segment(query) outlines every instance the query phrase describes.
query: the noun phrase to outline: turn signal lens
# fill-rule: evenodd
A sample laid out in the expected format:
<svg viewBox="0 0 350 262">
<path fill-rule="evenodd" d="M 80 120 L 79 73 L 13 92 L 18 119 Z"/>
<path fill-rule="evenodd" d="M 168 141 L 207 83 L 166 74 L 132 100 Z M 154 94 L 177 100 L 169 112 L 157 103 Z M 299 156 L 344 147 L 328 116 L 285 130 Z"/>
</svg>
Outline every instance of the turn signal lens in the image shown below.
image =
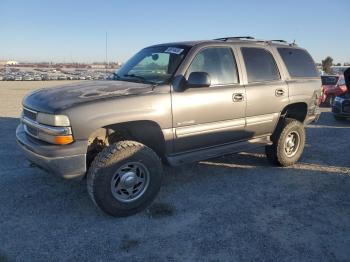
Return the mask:
<svg viewBox="0 0 350 262">
<path fill-rule="evenodd" d="M 63 145 L 71 143 L 74 141 L 72 135 L 67 135 L 65 136 L 55 136 L 54 139 L 54 143 L 56 144 Z"/>
</svg>

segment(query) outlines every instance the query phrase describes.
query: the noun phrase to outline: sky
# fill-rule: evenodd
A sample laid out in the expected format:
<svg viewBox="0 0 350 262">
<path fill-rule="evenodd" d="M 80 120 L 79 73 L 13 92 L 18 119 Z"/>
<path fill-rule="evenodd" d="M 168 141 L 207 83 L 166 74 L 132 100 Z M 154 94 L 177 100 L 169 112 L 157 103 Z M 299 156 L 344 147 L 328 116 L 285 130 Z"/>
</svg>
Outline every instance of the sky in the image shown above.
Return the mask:
<svg viewBox="0 0 350 262">
<path fill-rule="evenodd" d="M 327 56 L 331 56 L 336 63 L 350 62 L 350 35 L 348 31 L 349 21 L 350 0 L 295 0 L 263 1 L 246 0 L 242 1 L 226 0 L 205 1 L 195 0 L 158 1 L 154 0 L 140 1 L 133 0 L 123 1 L 101 0 L 97 1 L 83 0 L 60 1 L 46 0 L 0 0 L 0 60 L 14 60 L 26 62 L 50 61 L 55 62 L 105 62 L 105 35 L 108 34 L 108 60 L 124 62 L 140 49 L 153 44 L 176 41 L 210 39 L 228 36 L 253 36 L 260 39 L 283 39 L 291 42 L 295 40 L 298 45 L 306 48 L 318 63 Z"/>
</svg>

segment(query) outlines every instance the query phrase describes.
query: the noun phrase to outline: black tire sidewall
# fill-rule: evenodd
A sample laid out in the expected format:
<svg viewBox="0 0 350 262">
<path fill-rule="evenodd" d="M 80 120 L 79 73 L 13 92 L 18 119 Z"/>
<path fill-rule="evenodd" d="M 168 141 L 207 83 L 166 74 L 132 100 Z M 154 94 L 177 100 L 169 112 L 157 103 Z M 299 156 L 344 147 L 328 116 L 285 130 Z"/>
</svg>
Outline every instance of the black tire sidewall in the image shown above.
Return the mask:
<svg viewBox="0 0 350 262">
<path fill-rule="evenodd" d="M 162 175 L 162 170 L 160 161 L 157 155 L 150 149 L 144 146 L 139 148 L 131 147 L 124 148 L 115 152 L 111 157 L 107 159 L 102 167 L 99 167 L 94 176 L 93 189 L 94 200 L 97 206 L 101 208 L 105 212 L 114 216 L 125 216 L 133 214 L 143 209 L 150 204 L 158 193 L 161 185 Z M 120 167 L 129 162 L 140 162 L 148 169 L 149 175 L 149 183 L 145 192 L 136 200 L 129 202 L 121 202 L 114 197 L 111 190 L 111 181 L 115 173 Z"/>
<path fill-rule="evenodd" d="M 283 166 L 287 166 L 292 165 L 296 162 L 298 161 L 302 154 L 305 146 L 305 132 L 304 125 L 300 122 L 296 120 L 293 120 L 287 119 L 283 129 L 281 132 L 277 142 L 277 150 L 276 155 L 279 163 Z M 300 138 L 298 151 L 297 151 L 295 155 L 291 157 L 287 156 L 284 146 L 287 135 L 293 131 L 294 131 L 298 133 Z"/>
</svg>

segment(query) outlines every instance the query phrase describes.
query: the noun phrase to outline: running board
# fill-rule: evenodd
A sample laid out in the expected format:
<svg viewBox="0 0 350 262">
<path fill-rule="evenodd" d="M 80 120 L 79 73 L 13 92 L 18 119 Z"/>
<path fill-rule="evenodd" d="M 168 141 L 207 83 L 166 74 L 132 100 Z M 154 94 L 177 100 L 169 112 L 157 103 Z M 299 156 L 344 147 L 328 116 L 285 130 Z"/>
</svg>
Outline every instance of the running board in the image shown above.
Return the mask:
<svg viewBox="0 0 350 262">
<path fill-rule="evenodd" d="M 167 156 L 168 163 L 172 166 L 176 166 L 188 163 L 191 163 L 212 158 L 225 155 L 239 152 L 256 148 L 267 145 L 271 145 L 272 143 L 269 136 L 264 137 L 256 138 L 246 141 L 239 142 L 228 144 L 223 145 L 199 150 L 176 154 Z"/>
</svg>

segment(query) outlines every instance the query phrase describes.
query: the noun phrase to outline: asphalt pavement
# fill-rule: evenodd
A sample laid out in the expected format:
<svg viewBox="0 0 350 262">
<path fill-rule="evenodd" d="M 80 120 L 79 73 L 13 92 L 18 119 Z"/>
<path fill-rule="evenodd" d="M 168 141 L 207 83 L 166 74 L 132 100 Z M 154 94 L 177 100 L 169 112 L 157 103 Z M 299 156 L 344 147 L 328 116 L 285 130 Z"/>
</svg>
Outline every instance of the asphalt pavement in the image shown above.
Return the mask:
<svg viewBox="0 0 350 262">
<path fill-rule="evenodd" d="M 283 168 L 271 166 L 260 149 L 208 160 L 175 168 L 166 167 L 162 190 L 154 203 L 148 210 L 127 218 L 114 218 L 104 214 L 94 206 L 86 191 L 86 181 L 65 181 L 30 165 L 17 147 L 15 140 L 15 129 L 18 124 L 22 97 L 28 92 L 46 83 L 0 82 L 0 261 L 350 261 L 350 121 L 336 122 L 327 108 L 318 121 L 307 127 L 307 144 L 300 162 L 293 167 Z"/>
</svg>

